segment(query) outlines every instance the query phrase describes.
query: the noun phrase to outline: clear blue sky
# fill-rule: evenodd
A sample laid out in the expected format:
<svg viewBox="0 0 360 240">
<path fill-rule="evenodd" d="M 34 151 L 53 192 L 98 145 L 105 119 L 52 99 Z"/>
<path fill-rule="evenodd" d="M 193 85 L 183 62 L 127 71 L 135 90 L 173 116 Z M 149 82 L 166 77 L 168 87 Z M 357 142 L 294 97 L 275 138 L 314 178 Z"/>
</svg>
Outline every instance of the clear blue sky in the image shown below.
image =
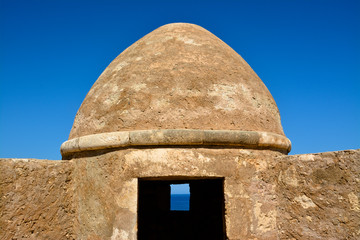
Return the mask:
<svg viewBox="0 0 360 240">
<path fill-rule="evenodd" d="M 171 194 L 190 194 L 190 191 L 189 184 L 172 184 L 170 185 L 171 189 Z"/>
<path fill-rule="evenodd" d="M 0 0 L 0 157 L 62 159 L 59 150 L 61 143 L 67 140 L 75 115 L 86 94 L 101 73 L 112 60 L 126 48 L 143 36 L 162 25 L 174 22 L 187 22 L 197 24 L 209 30 L 228 44 L 246 60 L 268 87 L 279 107 L 285 133 L 292 142 L 293 149 L 290 154 L 309 153 L 359 148 L 360 144 L 360 1 L 301 0 L 267 1 L 175 1 L 45 0 Z"/>
</svg>

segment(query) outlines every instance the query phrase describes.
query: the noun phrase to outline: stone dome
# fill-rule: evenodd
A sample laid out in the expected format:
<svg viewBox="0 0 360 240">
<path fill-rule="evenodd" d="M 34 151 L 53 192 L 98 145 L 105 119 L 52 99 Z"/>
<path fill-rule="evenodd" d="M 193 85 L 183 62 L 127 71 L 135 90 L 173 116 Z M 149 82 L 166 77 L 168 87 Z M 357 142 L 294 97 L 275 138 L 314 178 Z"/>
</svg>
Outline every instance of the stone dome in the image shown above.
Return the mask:
<svg viewBox="0 0 360 240">
<path fill-rule="evenodd" d="M 221 40 L 206 30 L 194 24 L 176 23 L 160 27 L 136 42 L 119 55 L 103 72 L 90 90 L 76 115 L 69 139 L 61 147 L 62 158 L 71 158 L 71 154 L 78 152 L 115 148 L 150 146 L 207 146 L 220 145 L 224 147 L 232 146 L 256 149 L 270 149 L 288 153 L 292 145 L 284 135 L 277 106 L 269 91 L 260 79 L 243 58 Z"/>
<path fill-rule="evenodd" d="M 193 24 L 181 23 L 175 23 L 163 26 L 146 35 L 122 52 L 105 70 L 91 88 L 76 115 L 69 139 L 100 133 L 134 130 L 165 129 L 237 130 L 248 131 L 259 131 L 275 133 L 284 136 L 278 109 L 272 96 L 262 81 L 240 55 L 213 34 L 201 27 Z"/>
</svg>

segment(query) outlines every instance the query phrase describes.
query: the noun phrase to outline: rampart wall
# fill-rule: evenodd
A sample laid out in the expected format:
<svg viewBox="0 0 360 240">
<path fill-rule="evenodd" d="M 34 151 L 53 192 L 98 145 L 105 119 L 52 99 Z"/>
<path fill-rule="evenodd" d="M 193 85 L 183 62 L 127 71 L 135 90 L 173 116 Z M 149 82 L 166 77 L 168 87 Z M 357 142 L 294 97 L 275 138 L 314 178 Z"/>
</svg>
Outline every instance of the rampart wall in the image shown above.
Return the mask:
<svg viewBox="0 0 360 240">
<path fill-rule="evenodd" d="M 360 193 L 360 150 L 350 150 L 348 151 L 328 152 L 316 154 L 306 154 L 281 157 L 280 162 L 275 166 L 275 171 L 278 175 L 277 198 L 278 196 L 278 215 L 277 222 L 280 239 L 360 239 L 360 207 L 359 203 Z"/>
<path fill-rule="evenodd" d="M 73 182 L 72 162 L 68 161 L 58 161 L 27 159 L 0 159 L 0 239 L 8 240 L 9 239 L 74 239 L 74 234 L 73 229 L 75 217 L 75 211 L 73 207 L 73 190 L 72 186 Z"/>
<path fill-rule="evenodd" d="M 89 229 L 93 226 L 111 225 L 117 221 L 125 226 L 127 218 L 114 220 L 111 217 L 115 212 L 105 207 L 130 199 L 123 190 L 117 188 L 123 186 L 114 182 L 105 188 L 100 187 L 106 182 L 114 177 L 97 173 L 111 172 L 116 175 L 125 170 L 114 168 L 106 162 L 96 164 L 92 159 L 89 165 L 86 160 L 77 161 L 56 161 L 29 159 L 0 159 L 0 239 L 81 239 L 85 236 L 84 229 L 90 232 L 98 232 Z M 348 150 L 335 152 L 284 156 L 276 154 L 274 159 L 265 165 L 267 169 L 258 172 L 256 178 L 260 179 L 264 184 L 275 185 L 276 223 L 278 239 L 360 239 L 360 233 L 360 150 Z M 111 228 L 109 233 L 103 234 L 104 238 L 94 236 L 94 239 L 109 239 L 113 237 L 123 239 L 121 234 L 113 235 Z M 120 197 L 121 201 L 107 198 L 117 192 L 121 192 Z M 253 229 L 248 231 L 253 232 L 258 239 L 263 239 L 258 234 L 262 225 L 258 225 L 259 230 Z M 91 208 L 97 202 L 97 198 L 104 200 L 105 205 Z M 245 174 L 246 168 L 239 165 L 237 168 L 242 172 L 239 177 Z M 109 211 L 108 215 L 104 214 L 96 215 L 100 210 Z M 109 192 L 100 198 L 102 189 Z M 266 206 L 257 204 L 252 211 L 256 213 L 256 206 Z M 104 178 L 102 183 L 89 180 L 100 180 Z M 266 211 L 260 207 L 260 214 Z M 98 191 L 90 190 L 99 186 Z M 130 234 L 133 239 L 137 235 Z M 88 198 L 84 195 L 88 191 Z M 229 213 L 235 209 L 228 209 Z M 260 219 L 260 215 L 253 219 Z M 245 186 L 240 180 L 240 185 Z M 112 185 L 114 189 L 108 189 Z M 263 219 L 269 219 L 265 215 Z"/>
</svg>

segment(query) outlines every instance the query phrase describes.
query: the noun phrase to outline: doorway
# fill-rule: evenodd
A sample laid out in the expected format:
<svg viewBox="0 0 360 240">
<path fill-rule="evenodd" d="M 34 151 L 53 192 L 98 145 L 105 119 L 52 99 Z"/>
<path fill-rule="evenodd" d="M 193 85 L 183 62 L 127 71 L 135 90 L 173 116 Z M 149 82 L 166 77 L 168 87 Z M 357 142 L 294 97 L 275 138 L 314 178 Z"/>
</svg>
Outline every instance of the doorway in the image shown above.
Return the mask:
<svg viewBox="0 0 360 240">
<path fill-rule="evenodd" d="M 225 239 L 224 210 L 224 199 L 223 178 L 199 179 L 175 179 L 173 180 L 157 178 L 147 179 L 139 179 L 138 204 L 138 240 L 165 239 L 207 239 L 220 240 Z M 190 196 L 182 196 L 181 202 L 181 206 L 178 210 L 170 205 L 174 201 L 171 189 L 173 185 L 188 185 Z M 188 203 L 185 202 L 188 198 Z M 187 203 L 189 206 L 185 207 Z"/>
</svg>

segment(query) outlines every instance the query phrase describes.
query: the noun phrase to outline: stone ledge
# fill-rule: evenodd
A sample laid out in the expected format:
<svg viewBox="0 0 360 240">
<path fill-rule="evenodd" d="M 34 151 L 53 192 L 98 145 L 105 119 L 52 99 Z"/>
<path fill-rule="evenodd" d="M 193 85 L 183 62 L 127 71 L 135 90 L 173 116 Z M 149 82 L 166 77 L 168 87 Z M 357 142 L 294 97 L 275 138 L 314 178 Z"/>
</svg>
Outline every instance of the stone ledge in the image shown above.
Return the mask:
<svg viewBox="0 0 360 240">
<path fill-rule="evenodd" d="M 71 153 L 86 151 L 124 147 L 139 146 L 213 146 L 231 146 L 244 147 L 256 149 L 274 149 L 289 152 L 291 149 L 291 142 L 286 137 L 275 133 L 251 131 L 225 130 L 205 130 L 183 129 L 165 129 L 161 130 L 145 130 L 127 131 L 103 133 L 90 135 L 72 139 L 65 142 L 61 145 L 61 153 L 63 156 Z"/>
</svg>

